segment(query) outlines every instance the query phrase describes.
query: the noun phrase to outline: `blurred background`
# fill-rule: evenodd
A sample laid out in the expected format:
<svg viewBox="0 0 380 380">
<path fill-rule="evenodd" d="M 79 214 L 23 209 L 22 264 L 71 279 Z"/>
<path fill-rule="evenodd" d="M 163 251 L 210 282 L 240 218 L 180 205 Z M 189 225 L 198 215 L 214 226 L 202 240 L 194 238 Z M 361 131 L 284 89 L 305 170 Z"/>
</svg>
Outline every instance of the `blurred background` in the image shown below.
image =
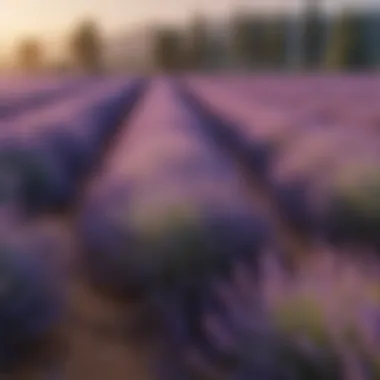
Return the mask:
<svg viewBox="0 0 380 380">
<path fill-rule="evenodd" d="M 375 72 L 380 66 L 380 0 L 122 0 L 0 0 L 0 379 L 139 380 L 242 380 L 251 379 L 312 380 L 380 380 L 380 75 L 344 75 L 353 72 Z M 19 377 L 7 376 L 21 370 Z"/>
<path fill-rule="evenodd" d="M 176 70 L 197 71 L 234 70 L 238 71 L 257 70 L 374 70 L 380 66 L 380 0 L 275 0 L 255 1 L 233 0 L 206 1 L 194 0 L 145 0 L 130 2 L 120 0 L 74 1 L 13 0 L 0 3 L 0 57 L 1 69 L 9 73 L 24 71 L 57 73 L 84 70 L 110 72 L 151 73 Z"/>
</svg>

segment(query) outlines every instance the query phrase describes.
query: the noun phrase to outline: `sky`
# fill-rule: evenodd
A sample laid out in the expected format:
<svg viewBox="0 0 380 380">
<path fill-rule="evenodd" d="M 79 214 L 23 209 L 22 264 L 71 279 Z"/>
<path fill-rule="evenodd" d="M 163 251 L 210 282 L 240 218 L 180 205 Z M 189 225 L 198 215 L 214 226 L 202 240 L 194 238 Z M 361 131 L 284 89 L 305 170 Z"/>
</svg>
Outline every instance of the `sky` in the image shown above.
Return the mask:
<svg viewBox="0 0 380 380">
<path fill-rule="evenodd" d="M 61 0 L 0 0 L 0 33 L 16 36 L 31 32 L 39 33 L 48 31 L 53 32 L 67 27 L 74 20 L 87 14 L 99 18 L 106 29 L 114 29 L 130 24 L 134 24 L 152 20 L 180 20 L 184 18 L 192 11 L 196 10 L 220 14 L 226 13 L 237 4 L 248 4 L 254 2 L 249 0 L 161 0 Z M 265 0 L 266 3 L 282 3 L 277 0 Z M 293 3 L 298 0 L 286 0 Z"/>
<path fill-rule="evenodd" d="M 33 35 L 47 40 L 57 38 L 67 32 L 75 22 L 86 16 L 97 19 L 105 32 L 111 33 L 121 30 L 125 31 L 152 21 L 179 22 L 185 20 L 195 11 L 218 16 L 227 15 L 238 6 L 248 6 L 254 9 L 296 9 L 303 0 L 0 0 L 0 46 L 8 47 L 24 36 Z M 338 6 L 346 2 L 357 3 L 376 3 L 380 5 L 380 0 L 322 0 L 333 6 Z"/>
</svg>

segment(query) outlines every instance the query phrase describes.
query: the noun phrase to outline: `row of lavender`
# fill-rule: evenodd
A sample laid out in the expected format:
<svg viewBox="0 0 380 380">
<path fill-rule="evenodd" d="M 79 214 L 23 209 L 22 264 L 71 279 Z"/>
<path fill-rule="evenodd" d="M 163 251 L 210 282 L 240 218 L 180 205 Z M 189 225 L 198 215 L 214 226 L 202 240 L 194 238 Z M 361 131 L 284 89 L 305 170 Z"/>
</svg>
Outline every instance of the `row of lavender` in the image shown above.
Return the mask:
<svg viewBox="0 0 380 380">
<path fill-rule="evenodd" d="M 51 104 L 72 94 L 79 90 L 83 89 L 86 85 L 96 82 L 97 78 L 91 77 L 65 77 L 61 78 L 57 77 L 16 77 L 0 80 L 0 121 L 11 118 L 16 117 L 21 113 Z"/>
<path fill-rule="evenodd" d="M 85 267 L 89 269 L 90 278 L 97 288 L 123 301 L 129 300 L 131 296 L 143 300 L 155 322 L 160 337 L 165 343 L 165 353 L 170 356 L 170 364 L 166 361 L 169 357 L 160 358 L 159 374 L 166 379 L 187 378 L 192 370 L 185 363 L 187 350 L 193 344 L 206 349 L 205 355 L 216 356 L 212 346 L 202 325 L 202 317 L 207 310 L 212 310 L 213 304 L 208 302 L 213 282 L 230 278 L 234 262 L 244 263 L 250 275 L 255 278 L 259 256 L 269 245 L 271 228 L 260 212 L 251 205 L 235 167 L 212 145 L 205 134 L 200 121 L 177 96 L 170 84 L 163 78 L 154 83 L 119 140 L 118 145 L 106 162 L 104 168 L 94 180 L 88 194 L 79 227 L 84 239 Z"/>
<path fill-rule="evenodd" d="M 333 253 L 328 246 L 316 247 L 316 254 L 309 253 L 313 260 L 290 272 L 285 269 L 279 247 L 273 246 L 272 225 L 249 199 L 235 166 L 217 150 L 207 131 L 206 120 L 199 117 L 166 80 L 157 80 L 132 118 L 117 147 L 91 185 L 78 227 L 86 249 L 83 258 L 91 280 L 99 290 L 125 302 L 132 296 L 144 300 L 164 346 L 155 368 L 162 379 L 271 379 L 296 380 L 349 379 L 353 373 L 356 379 L 377 379 L 379 357 L 376 330 L 380 318 L 377 294 L 379 284 L 370 254 L 367 261 L 355 261 L 355 256 Z"/>
<path fill-rule="evenodd" d="M 75 92 L 46 106 L 20 113 L 16 116 L 0 122 L 0 166 L 2 170 L 1 187 L 3 201 L 16 194 L 27 209 L 33 211 L 47 210 L 67 203 L 73 195 L 78 181 L 86 173 L 96 160 L 106 138 L 113 133 L 122 119 L 134 105 L 142 89 L 142 83 L 138 80 L 122 80 L 118 79 L 98 79 L 81 86 L 77 85 Z"/>
<path fill-rule="evenodd" d="M 327 236 L 334 242 L 352 242 L 380 247 L 379 235 L 380 221 L 378 197 L 380 187 L 378 166 L 380 162 L 380 141 L 377 129 L 380 112 L 377 104 L 380 97 L 379 78 L 323 78 L 296 78 L 268 79 L 265 96 L 261 96 L 265 79 L 256 79 L 244 84 L 234 77 L 219 81 L 214 78 L 184 78 L 194 106 L 206 116 L 215 128 L 213 132 L 244 154 L 251 166 L 271 188 L 288 218 L 300 229 L 319 236 Z"/>
<path fill-rule="evenodd" d="M 0 280 L 1 284 L 0 303 L 0 373 L 22 369 L 24 359 L 41 355 L 40 349 L 49 351 L 57 338 L 56 334 L 67 313 L 67 295 L 69 272 L 67 256 L 69 252 L 68 244 L 71 240 L 60 226 L 54 227 L 51 221 L 39 222 L 25 218 L 31 210 L 40 212 L 51 210 L 59 203 L 73 201 L 74 190 L 95 161 L 107 139 L 116 129 L 140 97 L 145 87 L 145 80 L 120 78 L 106 79 L 78 79 L 77 84 L 51 80 L 54 84 L 36 89 L 37 84 L 31 85 L 31 94 L 49 93 L 52 98 L 49 102 L 31 107 L 20 107 L 16 116 L 0 120 L 0 189 L 2 197 L 0 219 Z M 14 97 L 14 104 L 21 105 L 28 98 L 27 91 L 21 91 L 19 95 Z M 59 92 L 66 95 L 56 96 Z"/>
<path fill-rule="evenodd" d="M 269 232 L 259 211 L 252 209 L 240 179 L 235 169 L 207 140 L 197 119 L 177 98 L 169 83 L 162 79 L 155 82 L 119 140 L 118 145 L 106 160 L 104 168 L 94 180 L 87 195 L 82 219 L 79 227 L 83 233 L 87 254 L 87 261 L 95 282 L 102 288 L 107 288 L 125 296 L 125 289 L 136 290 L 139 294 L 150 293 L 167 285 L 178 284 L 189 287 L 212 274 L 228 272 L 232 262 L 238 258 L 248 263 L 256 258 L 251 254 L 261 247 Z"/>
<path fill-rule="evenodd" d="M 280 75 L 276 76 L 266 76 L 249 78 L 236 76 L 220 78 L 213 82 L 221 85 L 241 98 L 248 98 L 256 104 L 273 107 L 278 111 L 284 112 L 287 116 L 307 124 L 323 122 L 360 123 L 366 123 L 369 128 L 378 126 L 380 112 L 378 106 L 378 99 L 380 95 L 380 79 L 377 75 L 347 76 L 334 76 L 322 75 L 309 76 Z M 302 107 L 299 106 L 302 100 Z"/>
<path fill-rule="evenodd" d="M 166 80 L 157 80 L 143 99 L 141 105 L 123 130 L 115 150 L 108 158 L 103 169 L 90 185 L 78 226 L 85 248 L 83 257 L 89 276 L 98 289 L 124 301 L 133 295 L 145 300 L 157 322 L 165 344 L 165 352 L 170 358 L 160 358 L 162 379 L 206 378 L 249 379 L 349 379 L 353 374 L 355 379 L 377 379 L 379 368 L 377 327 L 379 322 L 378 277 L 373 262 L 356 262 L 351 258 L 330 254 L 329 247 L 318 248 L 314 264 L 288 274 L 279 263 L 278 247 L 272 247 L 271 226 L 249 200 L 235 167 L 214 146 L 208 134 L 208 124 L 184 102 Z M 64 268 L 59 261 L 64 255 L 51 256 L 61 241 L 33 229 L 21 232 L 25 227 L 16 222 L 10 226 L 9 215 L 5 214 L 1 252 L 2 286 L 0 324 L 0 369 L 23 353 L 19 350 L 47 335 L 63 315 L 65 295 L 62 291 L 61 272 Z M 97 133 L 100 121 L 109 129 L 109 124 L 97 112 L 94 118 L 87 117 L 88 124 L 76 123 L 76 118 L 67 116 L 64 108 L 57 114 L 62 124 L 48 124 L 65 136 L 74 136 L 65 145 L 49 151 L 45 145 L 49 163 L 62 153 L 64 163 L 73 162 L 66 167 L 76 172 L 78 162 L 72 157 L 89 157 L 92 141 L 102 140 L 103 132 Z M 35 141 L 56 141 L 46 129 L 33 127 L 44 132 L 35 136 Z M 70 104 L 85 104 L 83 94 Z M 15 127 L 17 137 L 26 131 Z M 231 134 L 221 133 L 222 138 L 234 138 Z M 96 136 L 92 139 L 91 129 Z"/>
</svg>

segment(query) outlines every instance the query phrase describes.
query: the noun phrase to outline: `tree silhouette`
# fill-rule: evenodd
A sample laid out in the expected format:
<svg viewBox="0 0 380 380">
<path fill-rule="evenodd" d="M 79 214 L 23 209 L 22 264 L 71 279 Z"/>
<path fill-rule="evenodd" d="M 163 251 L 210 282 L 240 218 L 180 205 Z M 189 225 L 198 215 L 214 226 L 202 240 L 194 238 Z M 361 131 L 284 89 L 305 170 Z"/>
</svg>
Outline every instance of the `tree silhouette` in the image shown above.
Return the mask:
<svg viewBox="0 0 380 380">
<path fill-rule="evenodd" d="M 243 12 L 239 12 L 232 21 L 231 30 L 231 43 L 232 53 L 236 59 L 238 64 L 243 66 L 247 65 L 250 59 L 250 51 L 252 48 L 251 32 L 249 27 L 249 23 L 248 19 L 244 16 Z"/>
<path fill-rule="evenodd" d="M 366 29 L 368 26 L 369 18 L 364 16 L 349 8 L 347 8 L 334 24 L 333 37 L 330 44 L 327 59 L 327 64 L 328 68 L 337 69 L 357 69 L 366 68 L 371 66 L 371 56 L 368 44 L 368 38 L 365 33 Z"/>
<path fill-rule="evenodd" d="M 304 55 L 305 63 L 308 68 L 315 68 L 319 66 L 321 58 L 322 40 L 323 22 L 319 7 L 320 0 L 307 0 L 306 5 L 307 5 L 305 15 L 304 46 Z"/>
<path fill-rule="evenodd" d="M 206 27 L 206 21 L 202 16 L 198 15 L 194 17 L 194 18 L 189 31 L 189 47 L 186 61 L 189 68 L 196 69 L 200 69 L 205 66 L 207 58 L 208 38 Z"/>
<path fill-rule="evenodd" d="M 246 67 L 261 66 L 267 62 L 267 50 L 265 38 L 266 36 L 266 21 L 261 17 L 255 17 L 248 14 L 245 12 L 241 11 L 233 18 L 231 31 L 232 35 L 232 47 L 233 53 L 236 58 L 239 65 Z"/>
<path fill-rule="evenodd" d="M 18 48 L 17 55 L 17 59 L 19 64 L 22 69 L 29 71 L 35 71 L 41 68 L 43 63 L 43 49 L 41 43 L 36 39 L 29 38 L 21 42 Z"/>
<path fill-rule="evenodd" d="M 156 66 L 160 69 L 164 71 L 169 71 L 178 70 L 182 68 L 184 64 L 183 59 L 183 42 L 179 32 L 173 29 L 162 28 L 155 31 L 154 42 L 154 57 Z"/>
<path fill-rule="evenodd" d="M 286 60 L 285 53 L 286 55 L 286 42 L 287 20 L 285 16 L 272 16 L 267 19 L 266 45 L 266 57 L 267 61 L 270 65 L 278 68 L 280 67 L 284 67 Z"/>
<path fill-rule="evenodd" d="M 72 57 L 75 63 L 82 69 L 89 72 L 98 72 L 101 70 L 102 62 L 102 49 L 101 34 L 97 24 L 93 21 L 89 20 L 83 22 L 77 27 L 72 36 L 70 42 L 70 49 Z"/>
</svg>

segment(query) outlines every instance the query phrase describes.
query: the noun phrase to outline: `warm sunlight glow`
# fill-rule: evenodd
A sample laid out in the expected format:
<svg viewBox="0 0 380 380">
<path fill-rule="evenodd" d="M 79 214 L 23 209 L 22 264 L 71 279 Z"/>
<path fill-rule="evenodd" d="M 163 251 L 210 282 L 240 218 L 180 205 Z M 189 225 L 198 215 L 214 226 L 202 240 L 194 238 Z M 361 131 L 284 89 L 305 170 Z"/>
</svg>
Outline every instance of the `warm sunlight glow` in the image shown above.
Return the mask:
<svg viewBox="0 0 380 380">
<path fill-rule="evenodd" d="M 238 5 L 259 8 L 268 8 L 277 9 L 287 7 L 294 8 L 302 4 L 302 0 L 219 0 L 141 0 L 137 1 L 115 0 L 65 0 L 9 0 L 0 2 L 0 43 L 7 42 L 27 34 L 36 34 L 41 35 L 51 33 L 57 33 L 66 28 L 73 22 L 86 15 L 90 15 L 99 19 L 107 30 L 128 29 L 128 25 L 132 24 L 132 26 L 153 20 L 175 21 L 180 22 L 194 11 L 199 11 L 217 15 L 227 14 Z M 340 3 L 347 2 L 347 0 L 335 0 L 327 3 Z M 350 1 L 365 3 L 361 0 Z M 367 2 L 379 0 L 367 0 Z"/>
</svg>

